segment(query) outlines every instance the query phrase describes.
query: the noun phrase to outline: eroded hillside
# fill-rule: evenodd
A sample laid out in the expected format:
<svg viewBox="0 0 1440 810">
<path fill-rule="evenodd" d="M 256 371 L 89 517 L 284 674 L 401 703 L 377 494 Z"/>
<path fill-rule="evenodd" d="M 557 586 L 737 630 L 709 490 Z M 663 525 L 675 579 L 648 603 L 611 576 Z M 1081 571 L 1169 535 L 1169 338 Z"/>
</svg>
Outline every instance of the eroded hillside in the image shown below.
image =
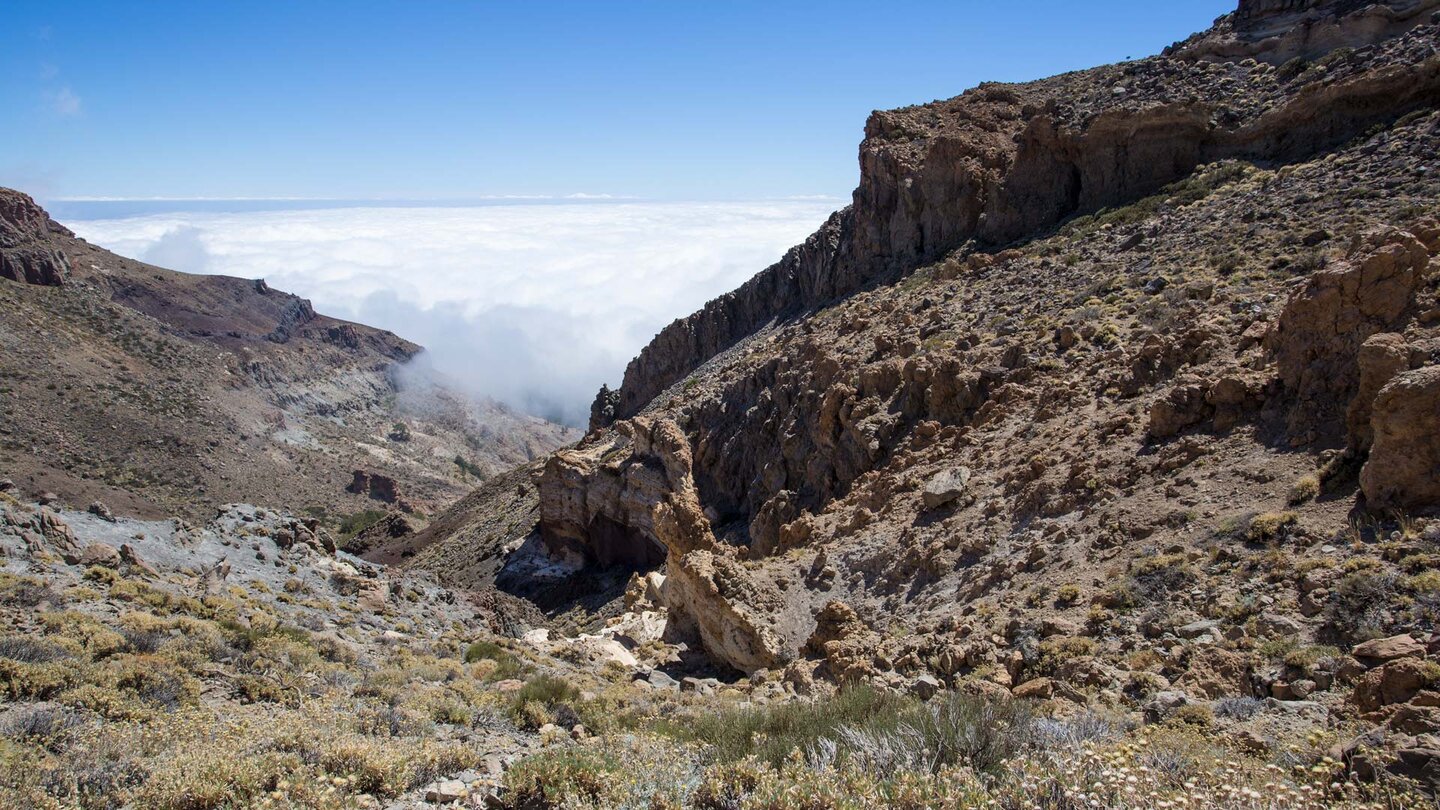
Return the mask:
<svg viewBox="0 0 1440 810">
<path fill-rule="evenodd" d="M 859 680 L 923 694 L 945 689 L 1131 707 L 1165 718 L 1182 706 L 1225 698 L 1269 698 L 1323 728 L 1350 721 L 1387 730 L 1398 748 L 1423 749 L 1440 722 L 1424 699 L 1428 681 L 1375 698 L 1365 685 L 1399 676 L 1350 648 L 1373 637 L 1429 638 L 1440 602 L 1430 569 L 1439 551 L 1440 419 L 1437 181 L 1440 81 L 1433 3 L 1246 3 L 1211 29 L 1150 58 L 1020 85 L 985 85 L 952 100 L 872 115 L 861 150 L 855 201 L 778 264 L 662 332 L 631 364 L 621 387 L 598 396 L 589 437 L 551 456 L 539 476 L 535 535 L 491 538 L 515 565 L 563 580 L 625 568 L 645 573 L 626 594 L 620 626 L 658 610 L 670 642 L 704 650 L 709 662 L 800 693 Z M 1285 733 L 1271 729 L 1255 746 L 1282 746 Z"/>
<path fill-rule="evenodd" d="M 34 497 L 48 492 L 78 507 L 99 499 L 115 511 L 142 516 L 177 514 L 206 517 L 218 503 L 241 500 L 310 511 L 329 520 L 368 510 L 438 511 L 483 477 L 542 454 L 571 439 L 566 429 L 486 402 L 475 402 L 416 372 L 400 380 L 396 374 L 421 348 L 389 333 L 317 314 L 307 300 L 269 288 L 263 281 L 178 273 L 124 258 L 81 241 L 21 193 L 0 189 L 0 453 L 0 472 Z"/>
<path fill-rule="evenodd" d="M 395 510 L 338 549 L 316 520 L 290 511 L 229 504 L 199 522 L 138 520 L 42 502 L 0 480 L 0 800 L 32 807 L 683 808 L 730 810 L 929 808 L 1205 808 L 1285 810 L 1431 807 L 1440 784 L 1440 64 L 1436 0 L 1242 0 L 1236 11 L 1157 56 L 871 115 L 853 204 L 747 285 L 664 329 L 597 402 L 584 440 L 494 474 L 424 526 Z M 176 503 L 185 487 L 217 487 L 232 501 L 260 488 L 353 485 L 358 504 L 460 487 L 438 471 L 471 422 L 410 419 L 387 371 L 415 350 L 393 336 L 315 316 L 306 303 L 251 282 L 181 276 L 116 258 L 77 241 L 22 197 L 0 196 L 0 276 L 0 340 L 27 363 L 5 380 L 5 460 L 111 493 L 137 492 L 136 509 Z M 114 481 L 92 447 L 157 468 L 163 453 L 182 477 L 145 488 Z M 479 442 L 500 461 L 515 445 Z M 400 469 L 422 482 L 399 493 Z"/>
</svg>

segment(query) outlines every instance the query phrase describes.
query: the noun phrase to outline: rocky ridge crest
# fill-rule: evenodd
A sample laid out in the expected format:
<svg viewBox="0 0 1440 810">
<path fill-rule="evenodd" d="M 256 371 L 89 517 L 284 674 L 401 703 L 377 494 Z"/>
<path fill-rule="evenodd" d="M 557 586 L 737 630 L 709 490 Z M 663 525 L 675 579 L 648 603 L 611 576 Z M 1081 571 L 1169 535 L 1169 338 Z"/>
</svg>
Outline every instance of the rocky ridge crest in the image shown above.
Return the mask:
<svg viewBox="0 0 1440 810">
<path fill-rule="evenodd" d="M 1398 2 L 1359 6 L 1353 3 L 1247 4 L 1190 44 L 1159 56 L 1020 85 L 983 85 L 955 99 L 870 115 L 860 149 L 860 181 L 851 205 L 832 216 L 815 234 L 745 284 L 665 328 L 628 366 L 609 418 L 598 400 L 591 428 L 632 415 L 711 357 L 776 319 L 782 320 L 884 281 L 963 246 L 991 249 L 1042 233 L 1063 220 L 1143 197 L 1217 159 L 1297 162 L 1440 98 L 1440 55 L 1436 55 L 1432 2 Z M 1298 64 L 1284 71 L 1250 53 L 1221 62 L 1201 58 L 1202 49 L 1239 31 L 1256 31 L 1263 20 L 1290 30 L 1309 29 L 1311 16 L 1335 30 L 1317 49 L 1328 57 L 1323 65 Z M 1377 13 L 1398 19 L 1394 25 L 1375 32 L 1369 22 Z"/>
</svg>

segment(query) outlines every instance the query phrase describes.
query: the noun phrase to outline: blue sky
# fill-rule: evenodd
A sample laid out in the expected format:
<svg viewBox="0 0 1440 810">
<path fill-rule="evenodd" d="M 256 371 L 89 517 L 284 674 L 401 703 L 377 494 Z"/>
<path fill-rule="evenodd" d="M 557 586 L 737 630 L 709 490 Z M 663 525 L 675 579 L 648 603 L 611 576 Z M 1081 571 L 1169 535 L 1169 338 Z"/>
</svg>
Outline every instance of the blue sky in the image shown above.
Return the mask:
<svg viewBox="0 0 1440 810">
<path fill-rule="evenodd" d="M 194 197 L 460 198 L 487 195 L 613 194 L 654 199 L 748 199 L 818 194 L 846 196 L 856 181 L 856 149 L 868 111 L 952 96 L 983 80 L 1024 80 L 1158 51 L 1232 9 L 1234 0 L 1111 0 L 1107 2 L 622 2 L 90 2 L 0 0 L 0 184 L 17 186 L 41 196 Z"/>
</svg>

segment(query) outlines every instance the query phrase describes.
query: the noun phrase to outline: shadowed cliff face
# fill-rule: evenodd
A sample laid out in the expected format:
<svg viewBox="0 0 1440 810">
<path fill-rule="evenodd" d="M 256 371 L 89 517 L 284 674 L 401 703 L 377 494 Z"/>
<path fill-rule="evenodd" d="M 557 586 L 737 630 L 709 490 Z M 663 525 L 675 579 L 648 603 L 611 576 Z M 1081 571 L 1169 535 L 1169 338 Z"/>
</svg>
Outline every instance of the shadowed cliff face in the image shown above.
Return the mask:
<svg viewBox="0 0 1440 810">
<path fill-rule="evenodd" d="M 1143 196 L 1207 163 L 1225 158 L 1283 162 L 1302 160 L 1440 98 L 1440 59 L 1434 52 L 1428 2 L 1397 2 L 1359 12 L 1346 3 L 1246 3 L 1238 13 L 1165 55 L 1021 85 L 984 85 L 949 101 L 871 114 L 860 150 L 860 181 L 851 206 L 833 215 L 818 232 L 741 287 L 665 328 L 628 366 L 611 414 L 597 401 L 591 427 L 633 415 L 704 362 L 767 323 L 841 297 L 965 245 L 1002 246 L 1040 234 L 1065 219 Z M 1234 41 L 1238 30 L 1255 32 L 1247 47 L 1274 46 L 1259 28 L 1264 22 L 1293 30 L 1333 29 L 1324 49 L 1383 41 L 1333 58 L 1317 72 L 1270 70 L 1233 77 L 1236 66 L 1210 62 L 1215 44 Z M 1421 28 L 1396 40 L 1394 32 Z M 1374 27 L 1382 12 L 1387 25 Z"/>
</svg>

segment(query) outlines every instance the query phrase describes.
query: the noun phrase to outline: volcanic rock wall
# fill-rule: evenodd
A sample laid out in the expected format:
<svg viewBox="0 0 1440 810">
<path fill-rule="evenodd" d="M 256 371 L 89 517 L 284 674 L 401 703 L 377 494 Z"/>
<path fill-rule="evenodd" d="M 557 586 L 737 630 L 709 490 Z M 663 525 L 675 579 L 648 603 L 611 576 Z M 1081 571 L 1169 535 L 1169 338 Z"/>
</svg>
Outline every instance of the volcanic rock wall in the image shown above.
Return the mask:
<svg viewBox="0 0 1440 810">
<path fill-rule="evenodd" d="M 1440 101 L 1440 59 L 1433 44 L 1437 26 L 1418 14 L 1432 3 L 1399 1 L 1355 12 L 1348 4 L 1248 3 L 1214 30 L 1169 57 L 1158 57 L 1022 85 L 984 85 L 949 101 L 871 114 L 860 149 L 860 182 L 851 205 L 833 215 L 814 235 L 736 290 L 708 303 L 703 309 L 666 327 L 628 366 L 613 409 L 597 400 L 591 429 L 631 415 L 710 358 L 767 323 L 846 295 L 966 245 L 999 246 L 1038 234 L 1069 217 L 1134 200 L 1188 174 L 1198 165 L 1225 158 L 1286 162 L 1301 160 L 1345 141 L 1373 126 Z M 1336 31 L 1326 43 L 1366 43 L 1394 32 L 1388 27 L 1377 33 L 1369 21 L 1382 11 L 1401 29 L 1427 21 L 1406 36 L 1341 54 L 1316 75 L 1270 71 L 1243 83 L 1226 76 L 1224 68 L 1199 58 L 1200 48 L 1281 13 L 1312 14 Z"/>
</svg>

